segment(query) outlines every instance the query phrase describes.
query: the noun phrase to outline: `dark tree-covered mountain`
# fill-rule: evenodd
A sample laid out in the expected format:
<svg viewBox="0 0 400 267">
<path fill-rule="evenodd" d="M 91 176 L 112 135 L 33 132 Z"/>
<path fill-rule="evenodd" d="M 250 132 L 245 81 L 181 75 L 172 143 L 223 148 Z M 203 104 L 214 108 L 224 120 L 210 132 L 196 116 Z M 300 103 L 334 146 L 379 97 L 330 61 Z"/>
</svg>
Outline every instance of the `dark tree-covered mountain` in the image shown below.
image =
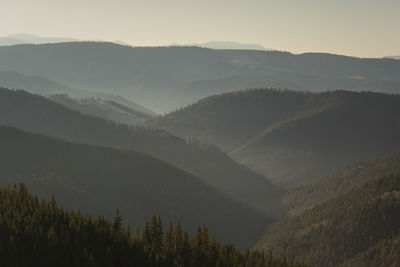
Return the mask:
<svg viewBox="0 0 400 267">
<path fill-rule="evenodd" d="M 286 119 L 305 109 L 309 98 L 310 94 L 301 92 L 287 91 L 283 91 L 271 89 L 254 89 L 211 96 L 203 99 L 193 104 L 162 116 L 153 119 L 146 122 L 146 125 L 165 129 L 185 139 L 196 139 L 206 143 L 214 144 L 221 148 L 226 152 L 230 152 L 265 130 L 269 126 L 273 124 Z"/>
<path fill-rule="evenodd" d="M 252 169 L 280 183 L 289 186 L 298 185 L 306 181 L 315 179 L 343 167 L 347 164 L 400 151 L 400 112 L 400 95 L 391 95 L 367 92 L 361 93 L 341 91 L 336 91 L 325 93 L 315 93 L 310 95 L 305 109 L 286 119 L 271 125 L 258 135 L 230 154 L 234 158 Z"/>
<path fill-rule="evenodd" d="M 206 98 L 184 108 L 149 121 L 147 125 L 165 129 L 185 139 L 196 139 L 219 146 L 239 162 L 281 185 L 290 186 L 301 184 L 309 180 L 316 179 L 353 162 L 400 151 L 400 116 L 400 95 L 395 95 L 367 92 L 362 93 L 342 91 L 316 93 L 269 89 L 256 89 L 239 92 L 227 93 Z"/>
<path fill-rule="evenodd" d="M 142 224 L 154 214 L 160 214 L 168 221 L 174 222 L 181 221 L 189 231 L 194 231 L 196 226 L 206 223 L 219 240 L 228 243 L 232 242 L 243 248 L 253 245 L 269 221 L 265 216 L 211 188 L 198 178 L 164 162 L 143 154 L 131 151 L 92 146 L 83 144 L 75 144 L 39 135 L 25 133 L 14 128 L 0 127 L 0 181 L 2 185 L 22 182 L 30 187 L 33 192 L 49 199 L 54 192 L 61 206 L 76 210 L 80 210 L 97 215 L 105 215 L 110 218 L 118 207 L 126 217 L 127 222 Z"/>
<path fill-rule="evenodd" d="M 163 130 L 156 130 L 139 127 L 132 127 L 122 124 L 116 124 L 103 119 L 89 116 L 66 108 L 43 97 L 22 91 L 12 91 L 5 89 L 0 89 L 0 124 L 12 126 L 25 130 L 44 134 L 75 142 L 114 147 L 120 149 L 130 149 L 151 155 L 159 159 L 164 160 L 188 172 L 197 176 L 208 184 L 220 191 L 225 193 L 259 211 L 275 216 L 279 216 L 281 199 L 283 190 L 271 184 L 262 177 L 254 173 L 243 166 L 239 165 L 224 153 L 215 147 L 196 143 L 189 143 Z"/>
<path fill-rule="evenodd" d="M 291 218 L 268 227 L 262 240 L 257 244 L 256 248 L 271 251 L 277 255 L 284 255 L 291 259 L 303 260 L 307 263 L 318 266 L 400 266 L 399 250 L 400 230 L 400 174 L 398 173 L 375 179 L 369 182 L 360 188 L 354 189 L 339 197 L 335 198 Z"/>
<path fill-rule="evenodd" d="M 205 224 L 197 229 L 191 237 L 182 230 L 180 223 L 175 226 L 170 225 L 166 230 L 163 225 L 159 216 L 155 216 L 142 227 L 133 231 L 129 225 L 124 227 L 124 221 L 118 209 L 113 219 L 109 221 L 103 217 L 96 217 L 86 216 L 79 212 L 66 211 L 58 207 L 54 199 L 48 202 L 38 200 L 38 197 L 30 194 L 24 185 L 17 186 L 0 188 L 0 248 L 1 265 L 7 267 L 44 266 L 138 266 L 161 267 L 186 266 L 191 267 L 214 266 L 228 267 L 243 266 L 249 267 L 253 266 L 268 267 L 302 266 L 302 264 L 290 262 L 283 258 L 276 258 L 271 255 L 248 250 L 241 254 L 233 245 L 222 245 L 209 233 Z"/>
<path fill-rule="evenodd" d="M 263 88 L 268 87 L 306 90 L 334 90 L 338 89 L 355 90 L 372 90 L 390 92 L 400 92 L 400 62 L 392 59 L 362 59 L 328 54 L 310 53 L 296 55 L 285 52 L 240 50 L 217 50 L 194 47 L 131 47 L 108 43 L 82 42 L 84 43 L 68 43 L 37 45 L 23 45 L 0 47 L 0 69 L 17 71 L 23 74 L 40 76 L 60 82 L 71 87 L 94 91 L 100 91 L 120 95 L 139 103 L 158 112 L 170 111 L 201 98 L 218 93 L 249 88 Z"/>
<path fill-rule="evenodd" d="M 91 97 L 79 99 L 74 99 L 65 94 L 57 94 L 48 96 L 51 100 L 67 107 L 71 109 L 77 110 L 83 113 L 96 116 L 101 117 L 114 122 L 128 124 L 136 124 L 141 123 L 150 118 L 151 115 L 132 109 L 117 102 L 110 100 L 104 100 L 100 98 Z"/>
<path fill-rule="evenodd" d="M 339 196 L 353 189 L 361 187 L 367 182 L 383 175 L 387 175 L 391 173 L 400 173 L 400 153 L 396 153 L 391 155 L 351 164 L 342 169 L 314 182 L 294 188 L 287 193 L 283 200 L 284 206 L 287 210 L 289 214 L 298 214 L 325 201 Z"/>
</svg>

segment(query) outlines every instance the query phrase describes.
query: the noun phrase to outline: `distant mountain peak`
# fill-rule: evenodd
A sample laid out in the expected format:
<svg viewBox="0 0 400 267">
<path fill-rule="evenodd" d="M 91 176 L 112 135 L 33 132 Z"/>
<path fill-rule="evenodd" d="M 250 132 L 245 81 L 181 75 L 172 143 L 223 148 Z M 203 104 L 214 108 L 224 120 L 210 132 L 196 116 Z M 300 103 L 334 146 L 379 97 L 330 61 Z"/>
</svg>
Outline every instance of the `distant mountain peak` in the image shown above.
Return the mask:
<svg viewBox="0 0 400 267">
<path fill-rule="evenodd" d="M 213 49 L 225 49 L 244 50 L 256 50 L 267 51 L 271 51 L 274 49 L 267 48 L 259 44 L 253 43 L 242 43 L 231 41 L 208 41 L 210 42 L 202 43 L 196 43 L 188 44 L 186 45 L 192 46 L 196 46 Z"/>
<path fill-rule="evenodd" d="M 51 43 L 70 42 L 79 41 L 78 39 L 59 37 L 43 37 L 25 33 L 17 33 L 19 34 L 14 34 L 8 35 L 4 37 L 0 37 L 0 46 L 8 45 L 25 44 L 38 44 Z"/>
<path fill-rule="evenodd" d="M 400 60 L 400 55 L 398 56 L 387 56 L 383 58 L 386 58 L 395 59 Z"/>
</svg>

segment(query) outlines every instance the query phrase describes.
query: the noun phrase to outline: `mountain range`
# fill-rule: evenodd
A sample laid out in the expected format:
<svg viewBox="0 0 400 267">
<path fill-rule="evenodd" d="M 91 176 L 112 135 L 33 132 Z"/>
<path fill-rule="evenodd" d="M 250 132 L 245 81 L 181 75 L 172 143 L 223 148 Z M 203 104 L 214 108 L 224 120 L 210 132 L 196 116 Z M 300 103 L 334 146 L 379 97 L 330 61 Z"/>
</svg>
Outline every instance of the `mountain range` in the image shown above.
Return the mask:
<svg viewBox="0 0 400 267">
<path fill-rule="evenodd" d="M 400 61 L 392 58 L 370 59 L 319 53 L 294 54 L 266 49 L 257 45 L 228 42 L 213 42 L 183 46 L 135 47 L 122 44 L 16 35 L 0 39 L 0 209 L 0 265 L 13 266 L 40 265 L 88 266 L 251 266 L 399 266 L 400 259 Z"/>
<path fill-rule="evenodd" d="M 268 87 L 318 91 L 342 89 L 358 91 L 366 90 L 390 92 L 399 92 L 400 84 L 400 62 L 389 59 L 365 59 L 328 54 L 310 53 L 295 55 L 287 52 L 239 50 L 218 50 L 195 47 L 130 47 L 109 43 L 87 42 L 34 45 L 21 45 L 0 47 L 0 70 L 15 71 L 25 75 L 43 77 L 64 84 L 69 87 L 98 92 L 104 92 L 122 96 L 160 113 L 171 111 L 210 95 L 249 88 L 263 88 Z"/>
<path fill-rule="evenodd" d="M 0 124 L 19 128 L 23 130 L 47 135 L 74 142 L 105 146 L 121 149 L 142 152 L 169 163 L 187 172 L 195 175 L 217 190 L 222 192 L 262 213 L 275 217 L 281 216 L 280 202 L 284 192 L 281 188 L 273 185 L 262 177 L 237 163 L 216 147 L 193 142 L 187 142 L 163 130 L 114 123 L 101 118 L 83 114 L 78 111 L 72 110 L 39 95 L 33 95 L 23 91 L 12 91 L 5 89 L 0 89 Z"/>
<path fill-rule="evenodd" d="M 77 41 L 79 40 L 71 38 L 55 37 L 41 37 L 30 34 L 20 33 L 22 34 L 13 34 L 2 37 L 0 37 L 0 46 L 5 46 L 21 44 L 36 44 L 53 43 L 72 42 Z"/>
<path fill-rule="evenodd" d="M 249 44 L 241 43 L 230 41 L 209 41 L 211 42 L 201 43 L 194 43 L 180 46 L 194 46 L 212 49 L 225 49 L 244 50 L 254 50 L 267 51 L 271 51 L 272 49 L 265 48 L 265 47 L 259 44 Z"/>
<path fill-rule="evenodd" d="M 48 37 L 37 36 L 30 34 L 23 33 L 19 34 L 13 34 L 2 37 L 0 37 L 0 46 L 7 46 L 21 44 L 39 44 L 52 43 L 75 42 L 82 42 L 83 40 L 72 38 Z M 173 46 L 194 46 L 213 49 L 226 49 L 249 50 L 273 50 L 264 47 L 258 44 L 253 44 L 241 43 L 230 41 L 212 41 L 204 43 L 195 43 L 183 45 L 177 44 L 173 44 Z M 122 41 L 116 40 L 112 42 L 114 43 L 126 46 L 130 46 L 132 45 Z"/>
<path fill-rule="evenodd" d="M 384 58 L 389 58 L 396 59 L 396 60 L 400 59 L 400 56 L 388 56 Z"/>
</svg>

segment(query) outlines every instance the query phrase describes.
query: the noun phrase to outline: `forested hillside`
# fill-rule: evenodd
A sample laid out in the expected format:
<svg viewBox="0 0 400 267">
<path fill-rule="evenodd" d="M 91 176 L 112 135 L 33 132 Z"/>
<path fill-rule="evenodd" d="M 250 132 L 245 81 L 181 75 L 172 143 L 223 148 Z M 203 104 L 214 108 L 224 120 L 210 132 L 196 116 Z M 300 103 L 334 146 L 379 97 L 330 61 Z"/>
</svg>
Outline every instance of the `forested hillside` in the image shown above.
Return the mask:
<svg viewBox="0 0 400 267">
<path fill-rule="evenodd" d="M 0 248 L 1 266 L 69 266 L 143 266 L 156 267 L 191 266 L 195 267 L 208 266 L 232 267 L 237 266 L 294 267 L 303 265 L 290 262 L 283 258 L 276 258 L 271 255 L 247 250 L 243 253 L 231 245 L 221 245 L 213 236 L 204 225 L 200 227 L 190 236 L 183 231 L 180 224 L 164 228 L 159 216 L 155 216 L 141 228 L 126 226 L 123 218 L 117 209 L 113 220 L 108 220 L 103 217 L 86 216 L 79 212 L 72 212 L 59 208 L 54 199 L 47 202 L 39 200 L 37 196 L 30 194 L 24 185 L 16 186 L 0 188 Z"/>
<path fill-rule="evenodd" d="M 146 125 L 165 129 L 177 135 L 187 139 L 193 138 L 207 143 L 214 144 L 221 148 L 226 152 L 230 152 L 265 130 L 269 126 L 275 123 L 286 119 L 305 109 L 311 93 L 298 92 L 285 90 L 263 89 L 254 89 L 211 96 L 203 99 L 193 104 L 162 116 L 147 121 Z"/>
<path fill-rule="evenodd" d="M 0 35 L 0 267 L 307 267 L 400 267 L 400 56 L 400 35 L 395 33 L 400 23 L 400 0 L 380 1 L 331 1 L 327 0 L 289 1 L 116 0 L 83 1 L 69 0 L 0 0 L 1 19 Z"/>
<path fill-rule="evenodd" d="M 111 93 L 121 95 L 160 113 L 173 110 L 207 96 L 228 91 L 268 87 L 318 91 L 343 89 L 356 91 L 367 90 L 390 92 L 400 92 L 400 61 L 389 59 L 365 59 L 318 53 L 309 53 L 297 55 L 285 52 L 240 50 L 217 50 L 194 47 L 130 47 L 109 43 L 77 42 L 69 43 L 34 45 L 20 45 L 0 48 L 0 69 L 14 71 L 27 75 L 34 75 L 57 81 L 74 88 Z"/>
<path fill-rule="evenodd" d="M 112 216 L 117 207 L 125 216 L 127 222 L 142 224 L 154 214 L 160 214 L 169 222 L 181 221 L 185 226 L 185 230 L 194 231 L 195 227 L 204 223 L 209 227 L 219 240 L 229 243 L 233 242 L 241 248 L 249 247 L 257 240 L 263 229 L 270 221 L 265 216 L 211 188 L 198 178 L 182 171 L 172 165 L 137 152 L 70 143 L 39 135 L 25 133 L 13 128 L 0 127 L 0 161 L 2 165 L 0 172 L 0 184 L 5 185 L 22 182 L 30 187 L 33 192 L 49 199 L 53 192 L 61 205 L 71 209 L 84 211 L 90 214 Z"/>
<path fill-rule="evenodd" d="M 92 117 L 66 108 L 43 97 L 32 95 L 23 91 L 12 91 L 5 89 L 0 89 L 0 124 L 12 126 L 28 131 L 40 133 L 75 142 L 114 147 L 120 149 L 130 149 L 151 155 L 159 159 L 164 160 L 188 172 L 197 176 L 208 184 L 242 202 L 264 213 L 278 216 L 280 211 L 280 203 L 283 190 L 271 184 L 262 177 L 241 166 L 215 147 L 196 143 L 189 143 L 163 130 L 156 130 L 140 127 L 133 127 L 122 124 L 113 123 L 100 118 Z"/>
<path fill-rule="evenodd" d="M 85 114 L 101 117 L 105 119 L 119 123 L 122 123 L 130 125 L 138 124 L 143 122 L 151 117 L 151 115 L 138 111 L 114 101 L 110 100 L 104 100 L 100 98 L 92 97 L 88 97 L 79 99 L 74 99 L 69 96 L 65 94 L 58 94 L 47 96 L 51 100 L 67 107 L 74 110 L 77 110 Z"/>
<path fill-rule="evenodd" d="M 166 129 L 182 137 L 189 139 L 196 139 L 219 146 L 229 153 L 234 159 L 278 184 L 288 187 L 296 186 L 328 174 L 350 163 L 400 151 L 400 116 L 400 95 L 394 95 L 366 92 L 361 93 L 340 91 L 317 93 L 270 89 L 255 89 L 241 92 L 229 93 L 206 98 L 192 105 L 149 121 L 148 125 Z"/>
<path fill-rule="evenodd" d="M 350 163 L 400 151 L 400 116 L 400 95 L 391 95 L 367 92 L 362 93 L 339 91 L 324 93 L 312 94 L 307 109 L 285 120 L 272 125 L 231 154 L 236 160 L 278 182 L 287 186 L 299 185 L 306 181 L 316 179 L 342 167 Z"/>
<path fill-rule="evenodd" d="M 314 266 L 363 266 L 400 266 L 399 248 L 400 232 L 400 173 L 395 173 L 369 182 L 361 188 L 354 189 L 342 196 L 333 199 L 291 218 L 268 227 L 262 240 L 257 244 L 256 248 L 261 249 L 294 259 L 302 260 Z"/>
<path fill-rule="evenodd" d="M 284 198 L 283 202 L 286 209 L 290 214 L 298 214 L 325 201 L 339 196 L 353 189 L 361 187 L 367 182 L 385 174 L 396 173 L 400 173 L 400 153 L 394 154 L 361 162 L 351 164 L 342 169 L 335 172 L 314 182 L 297 187 L 289 191 Z"/>
</svg>

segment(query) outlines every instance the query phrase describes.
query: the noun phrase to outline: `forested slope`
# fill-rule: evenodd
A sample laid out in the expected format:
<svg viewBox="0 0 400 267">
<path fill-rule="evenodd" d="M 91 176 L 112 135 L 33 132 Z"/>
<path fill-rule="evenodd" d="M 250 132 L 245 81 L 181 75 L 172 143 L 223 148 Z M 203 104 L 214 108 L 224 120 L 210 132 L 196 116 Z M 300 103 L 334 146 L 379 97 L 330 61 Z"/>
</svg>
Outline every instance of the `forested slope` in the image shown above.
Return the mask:
<svg viewBox="0 0 400 267">
<path fill-rule="evenodd" d="M 215 233 L 218 239 L 224 242 L 233 242 L 242 248 L 250 246 L 258 237 L 269 220 L 264 216 L 243 205 L 208 186 L 198 178 L 182 171 L 174 166 L 141 153 L 87 145 L 70 143 L 44 136 L 26 133 L 13 128 L 0 127 L 0 159 L 2 166 L 0 170 L 0 183 L 4 185 L 23 182 L 41 197 L 51 198 L 53 192 L 61 205 L 75 210 L 79 209 L 91 214 L 110 217 L 118 207 L 125 215 L 126 221 L 142 224 L 154 214 L 161 214 L 168 222 L 182 221 L 189 231 L 194 231 L 195 227 L 204 223 Z"/>
<path fill-rule="evenodd" d="M 1 265 L 7 267 L 44 266 L 144 266 L 159 267 L 188 266 L 192 267 L 209 266 L 234 267 L 234 266 L 287 267 L 303 266 L 288 261 L 283 258 L 278 258 L 255 251 L 250 253 L 249 249 L 242 253 L 232 245 L 222 245 L 210 234 L 205 226 L 200 227 L 190 236 L 183 231 L 180 224 L 164 228 L 159 216 L 155 216 L 142 227 L 135 230 L 129 226 L 125 226 L 124 220 L 118 209 L 112 221 L 108 220 L 103 217 L 86 216 L 79 212 L 72 212 L 59 208 L 54 199 L 48 202 L 40 201 L 37 196 L 30 194 L 24 185 L 16 186 L 0 188 L 0 248 Z"/>
<path fill-rule="evenodd" d="M 353 266 L 377 266 L 376 263 L 386 263 L 386 266 L 396 266 L 400 264 L 398 255 L 398 241 L 400 237 L 400 173 L 395 173 L 371 181 L 360 188 L 354 189 L 342 196 L 335 198 L 291 218 L 268 227 L 262 240 L 257 244 L 256 248 L 263 249 L 294 259 L 302 260 L 314 266 L 336 266 L 347 263 Z"/>
<path fill-rule="evenodd" d="M 227 93 L 206 98 L 184 108 L 148 121 L 147 125 L 165 129 L 184 138 L 198 140 L 216 145 L 229 152 L 234 159 L 267 178 L 287 187 L 292 187 L 326 175 L 351 163 L 400 151 L 400 116 L 400 96 L 369 92 L 362 93 L 341 91 L 314 93 L 272 89 L 254 89 L 239 92 Z"/>
<path fill-rule="evenodd" d="M 211 96 L 203 99 L 193 104 L 156 118 L 147 121 L 146 125 L 165 129 L 183 138 L 192 138 L 216 145 L 225 151 L 230 152 L 236 149 L 249 140 L 259 134 L 272 124 L 286 119 L 305 109 L 310 94 L 308 93 L 284 90 L 264 89 L 254 89 Z"/>
<path fill-rule="evenodd" d="M 297 187 L 289 191 L 283 199 L 284 206 L 290 214 L 298 214 L 323 202 L 341 195 L 353 189 L 361 187 L 367 182 L 385 174 L 395 173 L 400 172 L 400 153 L 396 153 L 391 155 L 351 164 L 340 170 L 333 172 L 333 173 L 314 182 Z"/>
<path fill-rule="evenodd" d="M 0 124 L 12 126 L 28 131 L 36 132 L 75 142 L 114 147 L 120 149 L 130 149 L 151 155 L 159 159 L 164 160 L 198 177 L 218 190 L 222 191 L 264 213 L 279 215 L 280 205 L 280 200 L 283 190 L 271 184 L 262 177 L 252 172 L 243 166 L 239 165 L 225 154 L 215 147 L 196 143 L 189 143 L 163 130 L 150 129 L 141 127 L 134 127 L 107 121 L 103 119 L 86 115 L 66 108 L 43 97 L 27 93 L 23 91 L 12 91 L 5 89 L 0 89 Z"/>
<path fill-rule="evenodd" d="M 278 183 L 290 187 L 321 177 L 343 167 L 347 164 L 400 151 L 400 116 L 400 95 L 391 95 L 367 92 L 362 93 L 339 91 L 325 93 L 311 94 L 306 109 L 287 119 L 274 124 L 230 154 L 233 158 Z"/>
</svg>

